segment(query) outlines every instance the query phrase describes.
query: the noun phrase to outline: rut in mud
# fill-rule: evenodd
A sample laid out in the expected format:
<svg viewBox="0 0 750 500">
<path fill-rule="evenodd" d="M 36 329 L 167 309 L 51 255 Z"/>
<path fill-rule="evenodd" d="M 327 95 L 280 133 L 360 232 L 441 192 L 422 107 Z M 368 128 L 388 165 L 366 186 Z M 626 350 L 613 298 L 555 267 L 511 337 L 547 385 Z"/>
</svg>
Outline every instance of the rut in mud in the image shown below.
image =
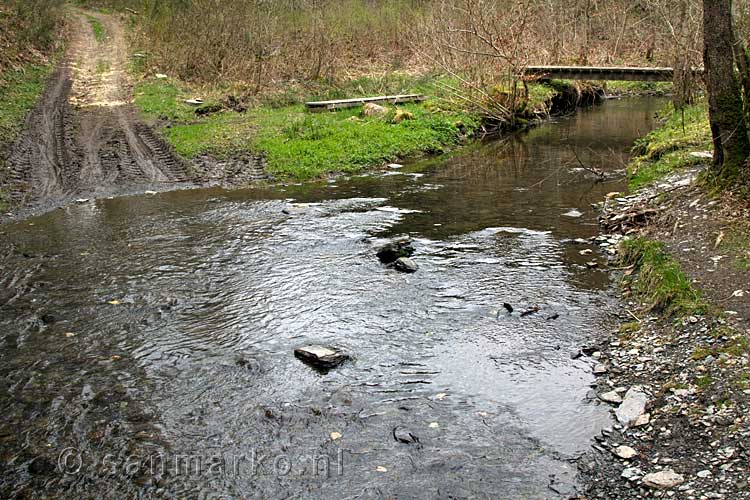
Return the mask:
<svg viewBox="0 0 750 500">
<path fill-rule="evenodd" d="M 126 70 L 127 54 L 123 29 L 113 16 L 77 13 L 73 26 L 68 55 L 51 79 L 42 98 L 27 121 L 26 129 L 16 143 L 9 159 L 10 172 L 6 180 L 14 205 L 28 212 L 37 212 L 65 204 L 77 198 L 110 196 L 141 191 L 148 189 L 165 190 L 188 185 L 194 180 L 188 167 L 173 154 L 169 146 L 146 125 L 138 120 L 136 111 L 130 103 L 131 89 Z M 92 17 L 102 24 L 107 36 L 97 41 L 89 21 Z"/>
</svg>

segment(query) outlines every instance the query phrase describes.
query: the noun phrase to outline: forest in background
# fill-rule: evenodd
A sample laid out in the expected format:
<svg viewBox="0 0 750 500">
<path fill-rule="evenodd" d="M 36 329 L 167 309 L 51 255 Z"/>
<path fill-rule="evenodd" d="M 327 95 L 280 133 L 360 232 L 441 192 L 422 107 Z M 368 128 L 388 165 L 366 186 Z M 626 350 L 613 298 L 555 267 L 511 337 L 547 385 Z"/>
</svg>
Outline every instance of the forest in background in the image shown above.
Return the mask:
<svg viewBox="0 0 750 500">
<path fill-rule="evenodd" d="M 396 72 L 419 76 L 436 72 L 457 75 L 467 84 L 481 89 L 497 83 L 506 88 L 517 81 L 521 66 L 529 64 L 560 64 L 672 66 L 677 69 L 675 92 L 679 102 L 690 102 L 697 89 L 690 68 L 702 65 L 702 0 L 515 0 L 507 2 L 484 0 L 75 0 L 75 5 L 120 12 L 129 17 L 132 49 L 143 57 L 137 62 L 145 74 L 165 73 L 192 84 L 230 84 L 241 87 L 244 94 L 255 95 L 287 85 L 328 84 Z M 4 49 L 0 58 L 0 71 L 42 59 L 55 48 L 64 13 L 64 0 L 4 0 L 0 5 L 0 40 Z M 750 5 L 734 2 L 737 39 L 747 47 L 750 36 Z"/>
</svg>

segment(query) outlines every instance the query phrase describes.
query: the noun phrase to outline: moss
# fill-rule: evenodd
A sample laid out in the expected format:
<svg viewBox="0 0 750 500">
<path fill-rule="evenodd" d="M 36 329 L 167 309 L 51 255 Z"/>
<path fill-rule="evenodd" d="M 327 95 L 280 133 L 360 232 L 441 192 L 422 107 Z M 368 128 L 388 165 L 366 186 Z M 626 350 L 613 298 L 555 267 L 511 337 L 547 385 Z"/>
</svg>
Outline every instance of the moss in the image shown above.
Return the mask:
<svg viewBox="0 0 750 500">
<path fill-rule="evenodd" d="M 701 361 L 711 355 L 715 355 L 715 351 L 706 347 L 696 347 L 693 352 L 692 356 L 691 356 L 694 361 Z"/>
<path fill-rule="evenodd" d="M 662 243 L 642 238 L 622 242 L 622 264 L 634 266 L 634 277 L 627 282 L 636 296 L 643 302 L 647 303 L 647 309 L 654 311 L 661 311 L 670 317 L 681 317 L 702 313 L 708 311 L 708 305 L 703 299 L 700 292 L 693 287 L 691 281 L 681 269 L 679 263 L 668 254 Z"/>
<path fill-rule="evenodd" d="M 627 339 L 631 337 L 633 333 L 637 332 L 640 327 L 640 323 L 636 321 L 632 322 L 625 323 L 620 326 L 618 334 L 621 339 Z"/>
</svg>

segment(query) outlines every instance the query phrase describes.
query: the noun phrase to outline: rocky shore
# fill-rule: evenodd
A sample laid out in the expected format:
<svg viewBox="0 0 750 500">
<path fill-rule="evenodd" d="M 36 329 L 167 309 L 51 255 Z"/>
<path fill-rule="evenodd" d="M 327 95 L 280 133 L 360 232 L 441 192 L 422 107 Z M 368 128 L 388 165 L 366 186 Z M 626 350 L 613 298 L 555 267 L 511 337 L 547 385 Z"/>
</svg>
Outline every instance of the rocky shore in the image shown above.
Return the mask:
<svg viewBox="0 0 750 500">
<path fill-rule="evenodd" d="M 711 499 L 750 499 L 750 344 L 744 295 L 750 293 L 747 272 L 736 265 L 746 248 L 723 245 L 724 235 L 746 221 L 747 208 L 729 197 L 711 198 L 694 183 L 699 169 L 683 172 L 627 198 L 614 194 L 602 204 L 602 226 L 610 233 L 596 239 L 610 256 L 614 281 L 621 282 L 622 304 L 619 328 L 587 350 L 594 359 L 597 381 L 594 389 L 601 404 L 610 404 L 616 415 L 613 426 L 597 437 L 591 451 L 577 462 L 587 488 L 578 498 L 623 500 L 648 498 Z M 638 283 L 644 270 L 621 259 L 622 247 L 611 242 L 636 238 L 659 241 L 699 291 L 700 307 L 680 309 L 679 304 L 656 302 L 646 289 L 657 285 Z M 726 286 L 734 289 L 727 295 Z"/>
</svg>

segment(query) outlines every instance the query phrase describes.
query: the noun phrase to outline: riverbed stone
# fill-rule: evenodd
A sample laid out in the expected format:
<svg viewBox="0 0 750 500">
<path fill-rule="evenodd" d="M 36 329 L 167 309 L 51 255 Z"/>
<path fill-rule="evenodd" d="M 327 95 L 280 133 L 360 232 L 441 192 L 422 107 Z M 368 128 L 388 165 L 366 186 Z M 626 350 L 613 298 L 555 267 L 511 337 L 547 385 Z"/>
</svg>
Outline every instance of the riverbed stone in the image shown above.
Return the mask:
<svg viewBox="0 0 750 500">
<path fill-rule="evenodd" d="M 620 395 L 615 391 L 610 391 L 605 393 L 599 394 L 599 398 L 603 401 L 609 403 L 615 404 L 619 404 L 623 401 Z"/>
<path fill-rule="evenodd" d="M 593 374 L 596 375 L 603 375 L 607 373 L 608 372 L 608 368 L 603 364 L 598 364 L 594 366 L 593 370 Z"/>
<path fill-rule="evenodd" d="M 410 238 L 408 236 L 403 238 L 399 238 L 384 245 L 377 250 L 376 255 L 381 262 L 385 264 L 390 264 L 395 262 L 402 257 L 410 257 L 415 251 Z"/>
<path fill-rule="evenodd" d="M 419 444 L 419 440 L 418 436 L 414 434 L 411 430 L 403 426 L 398 425 L 394 428 L 392 432 L 394 439 L 399 442 L 406 444 Z"/>
<path fill-rule="evenodd" d="M 394 268 L 398 271 L 405 273 L 415 273 L 418 269 L 418 265 L 414 261 L 407 257 L 398 258 L 394 264 Z"/>
<path fill-rule="evenodd" d="M 629 446 L 625 445 L 621 445 L 615 449 L 615 454 L 620 458 L 628 460 L 634 457 L 638 454 L 636 450 Z"/>
<path fill-rule="evenodd" d="M 294 353 L 297 358 L 309 364 L 318 368 L 327 369 L 333 368 L 348 360 L 349 356 L 339 349 L 334 347 L 319 345 L 308 345 L 295 348 Z"/>
<path fill-rule="evenodd" d="M 652 488 L 663 489 L 669 489 L 682 484 L 685 480 L 683 476 L 675 472 L 671 469 L 665 469 L 665 470 L 645 475 L 642 481 L 644 485 Z"/>
<path fill-rule="evenodd" d="M 645 408 L 648 401 L 647 395 L 642 391 L 640 387 L 632 387 L 626 394 L 620 407 L 616 410 L 615 414 L 621 425 L 630 426 L 637 421 L 639 417 L 645 413 Z"/>
</svg>

